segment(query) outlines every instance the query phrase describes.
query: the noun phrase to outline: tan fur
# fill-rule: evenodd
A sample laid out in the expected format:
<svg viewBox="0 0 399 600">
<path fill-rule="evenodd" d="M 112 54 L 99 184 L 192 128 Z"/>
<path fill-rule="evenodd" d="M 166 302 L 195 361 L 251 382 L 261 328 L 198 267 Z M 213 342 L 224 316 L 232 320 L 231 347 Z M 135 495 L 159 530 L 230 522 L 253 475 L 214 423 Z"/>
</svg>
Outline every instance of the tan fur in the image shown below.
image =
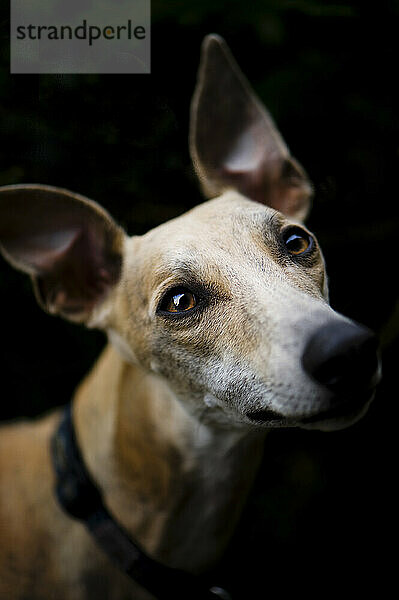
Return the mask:
<svg viewBox="0 0 399 600">
<path fill-rule="evenodd" d="M 77 432 L 87 464 L 104 492 L 109 508 L 118 518 L 153 555 L 169 564 L 199 571 L 209 566 L 225 544 L 232 530 L 260 457 L 262 436 L 249 435 L 230 456 L 213 457 L 224 465 L 225 472 L 212 490 L 216 515 L 201 515 L 201 507 L 186 503 L 188 496 L 198 494 L 198 501 L 205 500 L 196 488 L 208 466 L 203 464 L 201 453 L 207 446 L 190 451 L 192 432 L 183 430 L 191 419 L 176 402 L 159 379 L 123 362 L 112 348 L 108 347 L 90 375 L 76 393 L 75 408 Z M 48 444 L 58 419 L 57 413 L 37 423 L 13 425 L 2 429 L 0 439 L 0 465 L 2 491 L 0 509 L 0 597 L 9 599 L 27 597 L 33 600 L 39 598 L 79 599 L 93 593 L 93 581 L 97 579 L 98 587 L 104 598 L 147 598 L 146 594 L 139 590 L 112 567 L 96 548 L 82 526 L 65 516 L 55 502 L 53 491 L 54 478 L 49 461 Z M 223 494 L 222 504 L 218 506 L 217 489 L 225 485 L 227 478 L 229 487 Z M 246 453 L 242 473 L 237 465 L 238 456 L 243 449 Z M 204 541 L 209 547 L 209 537 L 214 539 L 206 556 L 201 552 Z M 236 446 L 237 435 L 231 434 L 231 445 Z M 186 547 L 193 549 L 188 555 Z"/>
<path fill-rule="evenodd" d="M 221 359 L 231 362 L 229 377 L 245 380 L 249 362 L 254 370 L 251 376 L 267 398 L 269 384 L 262 374 L 273 357 L 271 347 L 278 347 L 275 331 L 292 326 L 295 308 L 306 307 L 297 331 L 303 331 L 331 312 L 323 297 L 325 273 L 321 256 L 308 271 L 280 267 L 277 251 L 267 239 L 267 225 L 274 221 L 280 229 L 286 221 L 273 210 L 254 203 L 231 191 L 142 236 L 126 240 L 126 253 L 120 282 L 92 318 L 130 351 L 128 362 L 110 345 L 75 394 L 74 408 L 77 436 L 88 468 L 104 493 L 108 507 L 149 553 L 167 564 L 195 572 L 206 570 L 219 558 L 231 534 L 259 463 L 264 430 L 251 427 L 245 415 L 249 407 L 257 408 L 256 389 L 244 388 L 236 405 L 218 396 L 218 386 L 224 386 L 224 373 L 217 374 Z M 1 597 L 20 598 L 29 591 L 29 599 L 53 597 L 78 600 L 92 594 L 96 573 L 101 573 L 101 589 L 110 589 L 108 598 L 141 597 L 133 585 L 107 563 L 81 525 L 66 517 L 56 504 L 53 493 L 53 475 L 48 452 L 49 440 L 58 420 L 54 414 L 42 422 L 12 426 L 2 430 L 0 452 L 2 486 L 0 567 Z M 161 326 L 155 310 L 163 290 L 172 283 L 178 283 L 189 267 L 202 282 L 211 284 L 219 302 L 203 317 L 206 321 L 188 326 L 164 322 Z M 319 411 L 321 393 L 302 375 L 308 394 L 300 393 L 307 405 L 289 403 L 291 413 L 305 414 L 316 409 L 310 400 L 313 393 Z M 215 396 L 205 390 L 208 376 L 214 377 Z M 291 386 L 285 371 L 279 387 Z M 295 387 L 301 389 L 300 379 L 294 371 Z M 210 409 L 205 400 L 210 398 L 216 404 Z M 56 588 L 56 596 L 43 591 Z M 186 366 L 175 369 L 176 361 Z M 283 396 L 281 405 L 285 411 L 286 401 Z M 260 287 L 267 285 L 262 297 Z M 222 226 L 225 236 L 218 236 Z"/>
<path fill-rule="evenodd" d="M 309 339 L 323 325 L 349 322 L 329 307 L 324 261 L 316 240 L 301 224 L 302 233 L 312 251 L 295 261 L 285 245 L 284 233 L 308 211 L 310 187 L 303 170 L 294 162 L 268 114 L 251 92 L 220 38 L 211 35 L 205 42 L 201 72 L 193 110 L 194 129 L 190 136 L 194 163 L 205 187 L 222 194 L 139 237 L 128 238 L 103 209 L 79 196 L 57 188 L 27 184 L 0 188 L 0 249 L 13 265 L 32 275 L 40 302 L 48 311 L 105 331 L 111 341 L 73 398 L 73 418 L 82 455 L 112 514 L 151 555 L 168 565 L 196 573 L 207 571 L 220 559 L 238 519 L 261 458 L 264 436 L 270 427 L 293 426 L 331 430 L 350 425 L 362 415 L 370 398 L 371 382 L 362 406 L 329 413 L 337 401 L 327 388 L 305 372 L 302 359 Z M 82 524 L 65 515 L 56 502 L 49 444 L 60 417 L 58 412 L 36 422 L 2 426 L 0 438 L 0 598 L 10 600 L 86 600 L 94 598 L 148 600 L 150 596 L 116 569 L 94 543 Z M 191 289 L 199 302 L 193 310 L 176 317 L 164 310 L 162 300 L 175 286 Z M 230 122 L 225 121 L 226 105 L 217 108 L 220 74 L 231 93 Z M 219 120 L 223 126 L 214 146 L 212 136 Z M 273 207 L 285 209 L 286 217 Z"/>
</svg>

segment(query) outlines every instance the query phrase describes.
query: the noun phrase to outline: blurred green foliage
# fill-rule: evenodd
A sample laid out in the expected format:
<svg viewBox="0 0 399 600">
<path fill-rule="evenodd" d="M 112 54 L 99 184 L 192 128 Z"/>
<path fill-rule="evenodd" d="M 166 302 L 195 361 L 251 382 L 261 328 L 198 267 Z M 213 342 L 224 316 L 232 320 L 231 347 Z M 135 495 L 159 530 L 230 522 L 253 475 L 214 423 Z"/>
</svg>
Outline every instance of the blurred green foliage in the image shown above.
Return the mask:
<svg viewBox="0 0 399 600">
<path fill-rule="evenodd" d="M 197 204 L 201 198 L 187 152 L 188 108 L 195 81 L 201 39 L 211 31 L 224 36 L 248 78 L 273 115 L 294 155 L 306 168 L 315 186 L 314 208 L 309 225 L 317 234 L 327 259 L 333 307 L 379 330 L 384 344 L 384 381 L 367 418 L 351 429 L 331 435 L 291 431 L 277 432 L 267 440 L 265 460 L 246 514 L 218 574 L 235 593 L 234 598 L 251 599 L 302 592 L 313 597 L 342 593 L 357 595 L 378 581 L 382 597 L 384 582 L 388 586 L 392 558 L 390 547 L 396 505 L 392 490 L 395 467 L 396 366 L 398 358 L 398 177 L 399 143 L 398 44 L 399 2 L 391 0 L 377 3 L 305 0 L 201 1 L 152 1 L 152 75 L 146 76 L 79 75 L 9 75 L 8 16 L 5 5 L 0 8 L 0 24 L 3 41 L 0 52 L 0 184 L 34 181 L 66 187 L 96 199 L 106 207 L 131 234 L 139 234 Z M 46 316 L 35 305 L 28 281 L 1 261 L 0 283 L 2 331 L 2 417 L 39 414 L 43 409 L 66 402 L 105 341 L 102 336 Z"/>
</svg>

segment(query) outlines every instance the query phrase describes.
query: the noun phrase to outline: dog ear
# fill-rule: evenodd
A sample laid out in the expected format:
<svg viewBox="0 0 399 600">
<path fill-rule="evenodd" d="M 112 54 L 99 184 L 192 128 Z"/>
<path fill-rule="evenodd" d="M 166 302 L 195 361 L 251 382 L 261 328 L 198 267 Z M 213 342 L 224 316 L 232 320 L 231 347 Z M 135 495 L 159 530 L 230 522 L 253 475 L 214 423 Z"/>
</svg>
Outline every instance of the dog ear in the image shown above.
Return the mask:
<svg viewBox="0 0 399 600">
<path fill-rule="evenodd" d="M 296 160 L 291 157 L 288 149 L 268 112 L 254 93 L 238 66 L 223 39 L 215 35 L 209 35 L 204 39 L 196 89 L 192 100 L 190 126 L 190 151 L 194 166 L 206 196 L 214 197 L 231 188 L 254 200 L 270 206 L 289 216 L 300 220 L 305 217 L 309 209 L 312 187 L 303 169 Z"/>
<path fill-rule="evenodd" d="M 49 312 L 61 315 L 78 322 L 87 321 L 96 305 L 101 302 L 120 277 L 124 234 L 107 212 L 94 202 L 64 189 L 40 185 L 23 184 L 0 187 L 0 249 L 7 260 L 14 266 L 31 276 L 38 301 Z"/>
</svg>

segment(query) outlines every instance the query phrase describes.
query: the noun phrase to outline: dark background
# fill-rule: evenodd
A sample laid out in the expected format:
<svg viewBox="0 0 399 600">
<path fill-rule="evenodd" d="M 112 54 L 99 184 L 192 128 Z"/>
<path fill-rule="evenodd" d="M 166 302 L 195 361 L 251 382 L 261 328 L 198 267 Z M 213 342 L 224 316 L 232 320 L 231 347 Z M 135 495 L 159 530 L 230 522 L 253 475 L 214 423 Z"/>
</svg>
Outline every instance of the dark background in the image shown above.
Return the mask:
<svg viewBox="0 0 399 600">
<path fill-rule="evenodd" d="M 187 144 L 189 102 L 194 87 L 201 40 L 207 32 L 223 34 L 245 73 L 272 113 L 294 155 L 306 168 L 317 189 L 309 225 L 317 234 L 325 253 L 330 278 L 331 300 L 335 309 L 378 330 L 383 348 L 384 379 L 367 417 L 350 429 L 330 434 L 300 431 L 276 431 L 267 438 L 264 462 L 241 525 L 215 578 L 235 592 L 234 599 L 271 598 L 292 593 L 316 597 L 335 594 L 357 596 L 377 584 L 379 597 L 395 583 L 396 495 L 396 372 L 399 343 L 398 264 L 398 181 L 399 137 L 398 50 L 399 2 L 281 1 L 152 1 L 152 75 L 142 76 L 91 75 L 69 76 L 9 75 L 8 7 L 1 8 L 0 105 L 0 184 L 39 182 L 67 187 L 101 202 L 131 234 L 139 234 L 195 205 L 201 199 L 189 160 Z M 102 335 L 45 315 L 36 305 L 27 279 L 0 261 L 1 334 L 1 417 L 32 416 L 66 401 L 105 343 Z"/>
</svg>

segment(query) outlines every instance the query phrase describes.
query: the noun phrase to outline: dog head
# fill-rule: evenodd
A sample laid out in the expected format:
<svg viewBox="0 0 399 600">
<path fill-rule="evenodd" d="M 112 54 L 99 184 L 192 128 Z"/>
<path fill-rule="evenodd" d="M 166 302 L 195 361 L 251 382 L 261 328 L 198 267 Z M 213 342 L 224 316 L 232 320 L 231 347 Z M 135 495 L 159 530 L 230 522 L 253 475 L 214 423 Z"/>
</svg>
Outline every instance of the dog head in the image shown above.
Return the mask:
<svg viewBox="0 0 399 600">
<path fill-rule="evenodd" d="M 158 227 L 143 236 L 129 238 L 98 204 L 63 189 L 25 184 L 0 188 L 0 242 L 4 256 L 15 266 L 31 275 L 39 302 L 48 312 L 104 329 L 128 361 L 136 362 L 165 381 L 191 413 L 207 413 L 208 420 L 221 426 L 300 426 L 308 428 L 333 429 L 351 424 L 363 414 L 374 393 L 379 374 L 376 339 L 370 331 L 333 311 L 328 303 L 327 281 L 323 257 L 315 236 L 302 224 L 310 205 L 312 187 L 302 167 L 293 158 L 269 114 L 249 86 L 221 38 L 209 35 L 204 42 L 198 82 L 191 109 L 190 147 L 193 163 L 208 201 L 180 217 Z"/>
</svg>

